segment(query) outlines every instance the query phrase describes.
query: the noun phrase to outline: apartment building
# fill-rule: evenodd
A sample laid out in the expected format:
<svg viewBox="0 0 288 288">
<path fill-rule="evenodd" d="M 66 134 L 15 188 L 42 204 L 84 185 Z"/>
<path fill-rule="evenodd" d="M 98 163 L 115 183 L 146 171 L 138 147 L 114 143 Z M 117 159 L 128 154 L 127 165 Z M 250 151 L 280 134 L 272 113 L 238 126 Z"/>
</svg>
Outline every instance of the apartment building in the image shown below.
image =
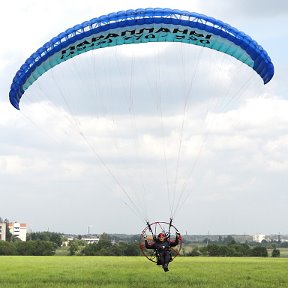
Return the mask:
<svg viewBox="0 0 288 288">
<path fill-rule="evenodd" d="M 23 241 L 26 241 L 27 229 L 27 224 L 23 223 L 14 222 L 10 223 L 8 225 L 9 230 L 12 235 L 17 237 L 18 238 Z"/>
<path fill-rule="evenodd" d="M 4 223 L 0 222 L 0 240 L 2 240 L 6 241 L 6 223 L 2 222 Z"/>
</svg>

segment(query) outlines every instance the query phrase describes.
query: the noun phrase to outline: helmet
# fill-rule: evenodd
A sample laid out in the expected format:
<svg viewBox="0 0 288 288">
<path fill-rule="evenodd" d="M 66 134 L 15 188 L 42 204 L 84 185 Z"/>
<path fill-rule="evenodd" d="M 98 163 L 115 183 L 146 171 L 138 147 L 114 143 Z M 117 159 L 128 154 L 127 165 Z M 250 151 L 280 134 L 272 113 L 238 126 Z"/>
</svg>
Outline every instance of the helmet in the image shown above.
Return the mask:
<svg viewBox="0 0 288 288">
<path fill-rule="evenodd" d="M 164 233 L 160 233 L 159 235 L 158 233 L 158 238 L 165 238 L 166 237 Z"/>
</svg>

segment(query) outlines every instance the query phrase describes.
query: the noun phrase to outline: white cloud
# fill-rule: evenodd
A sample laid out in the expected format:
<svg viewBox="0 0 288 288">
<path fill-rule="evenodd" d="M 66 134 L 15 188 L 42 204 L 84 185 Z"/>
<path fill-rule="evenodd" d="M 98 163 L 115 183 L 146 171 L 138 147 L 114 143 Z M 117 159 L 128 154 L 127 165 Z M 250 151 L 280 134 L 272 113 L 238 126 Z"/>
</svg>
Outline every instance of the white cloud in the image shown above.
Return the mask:
<svg viewBox="0 0 288 288">
<path fill-rule="evenodd" d="M 288 118 L 287 112 L 288 106 L 287 100 L 279 99 L 276 97 L 264 97 L 260 96 L 256 98 L 250 98 L 246 99 L 245 105 L 242 106 L 235 110 L 228 111 L 227 113 L 220 113 L 216 114 L 212 113 L 208 115 L 208 126 L 211 131 L 222 132 L 232 132 L 239 129 L 253 129 L 254 133 L 257 134 L 265 133 L 266 130 L 269 134 L 272 131 L 278 131 L 285 128 L 287 126 Z"/>
<path fill-rule="evenodd" d="M 287 156 L 288 152 L 288 135 L 286 132 L 286 134 L 279 136 L 274 140 L 270 140 L 264 145 L 263 150 L 263 155 L 265 158 L 265 166 L 268 170 L 276 172 L 278 171 L 281 172 L 288 171 L 288 160 Z"/>
<path fill-rule="evenodd" d="M 19 175 L 23 177 L 28 174 L 33 173 L 37 174 L 40 171 L 45 171 L 47 168 L 47 162 L 40 159 L 34 158 L 34 159 L 30 157 L 29 158 L 21 156 L 17 156 L 13 155 L 7 156 L 8 155 L 4 156 L 0 156 L 1 166 L 1 174 L 8 174 L 15 175 L 17 178 Z"/>
</svg>

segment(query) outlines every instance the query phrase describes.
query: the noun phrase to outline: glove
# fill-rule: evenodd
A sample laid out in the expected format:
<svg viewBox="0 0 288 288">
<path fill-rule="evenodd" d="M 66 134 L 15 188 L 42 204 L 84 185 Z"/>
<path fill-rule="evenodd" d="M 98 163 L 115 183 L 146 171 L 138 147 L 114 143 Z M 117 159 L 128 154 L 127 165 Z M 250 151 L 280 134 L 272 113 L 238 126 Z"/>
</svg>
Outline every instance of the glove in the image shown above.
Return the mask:
<svg viewBox="0 0 288 288">
<path fill-rule="evenodd" d="M 178 232 L 176 232 L 176 236 L 178 239 L 178 240 L 182 241 L 182 237 L 180 233 Z"/>
</svg>

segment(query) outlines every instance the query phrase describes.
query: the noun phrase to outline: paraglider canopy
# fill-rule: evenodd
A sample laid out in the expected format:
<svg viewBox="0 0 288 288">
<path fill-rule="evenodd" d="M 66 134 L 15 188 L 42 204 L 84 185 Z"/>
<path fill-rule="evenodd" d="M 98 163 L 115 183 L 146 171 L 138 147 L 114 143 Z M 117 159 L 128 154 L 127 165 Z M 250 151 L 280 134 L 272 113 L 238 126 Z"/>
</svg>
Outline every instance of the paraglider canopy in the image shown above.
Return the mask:
<svg viewBox="0 0 288 288">
<path fill-rule="evenodd" d="M 20 100 L 25 91 L 44 73 L 55 66 L 73 57 L 93 49 L 108 47 L 117 45 L 153 42 L 182 42 L 210 48 L 230 55 L 254 69 L 260 76 L 265 84 L 269 82 L 273 76 L 274 72 L 274 67 L 266 51 L 245 33 L 241 32 L 227 24 L 208 16 L 190 12 L 164 8 L 149 8 L 143 9 L 130 10 L 113 13 L 86 21 L 69 29 L 50 40 L 29 57 L 16 74 L 13 81 L 9 95 L 11 104 L 18 109 Z"/>
</svg>

